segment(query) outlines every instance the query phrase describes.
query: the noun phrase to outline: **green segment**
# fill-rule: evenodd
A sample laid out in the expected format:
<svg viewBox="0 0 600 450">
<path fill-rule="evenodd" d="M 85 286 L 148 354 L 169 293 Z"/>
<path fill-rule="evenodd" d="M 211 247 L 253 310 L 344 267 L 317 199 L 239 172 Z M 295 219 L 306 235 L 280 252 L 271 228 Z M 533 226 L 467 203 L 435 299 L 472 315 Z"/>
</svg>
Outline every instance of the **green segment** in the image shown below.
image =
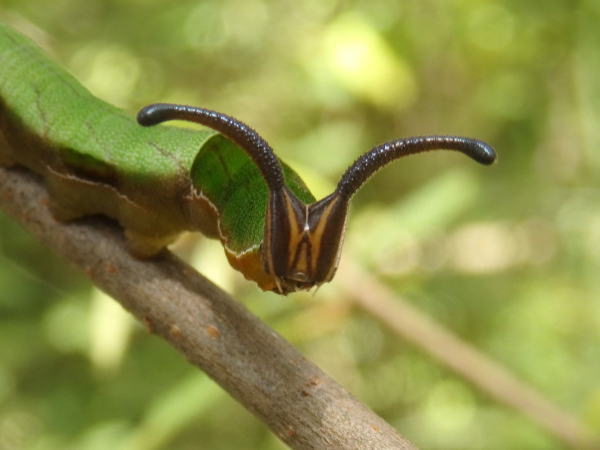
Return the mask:
<svg viewBox="0 0 600 450">
<path fill-rule="evenodd" d="M 76 174 L 112 184 L 128 197 L 166 215 L 179 210 L 191 176 L 193 185 L 205 195 L 218 210 L 221 231 L 230 249 L 239 253 L 262 243 L 268 191 L 260 172 L 245 153 L 230 141 L 210 130 L 195 131 L 163 126 L 140 127 L 130 115 L 96 98 L 71 76 L 51 61 L 29 40 L 5 25 L 0 24 L 0 65 L 3 75 L 0 79 L 0 105 L 8 111 L 11 118 L 41 142 L 35 149 L 44 163 L 58 159 Z M 310 203 L 315 200 L 297 174 L 283 163 L 287 186 L 303 201 Z"/>
<path fill-rule="evenodd" d="M 189 168 L 199 148 L 215 132 L 207 131 L 192 131 L 173 128 L 142 128 L 136 124 L 134 118 L 119 109 L 96 98 L 71 76 L 51 61 L 29 40 L 5 25 L 0 24 L 0 64 L 4 75 L 0 80 L 0 97 L 13 116 L 17 117 L 28 130 L 50 144 L 61 153 L 61 159 L 74 167 L 101 177 L 107 175 L 116 176 L 123 183 L 143 184 L 170 177 Z"/>
<path fill-rule="evenodd" d="M 194 186 L 203 193 L 220 212 L 220 225 L 222 234 L 228 238 L 227 247 L 236 252 L 241 252 L 261 243 L 263 238 L 265 215 L 268 198 L 268 188 L 258 169 L 247 154 L 222 136 L 218 135 L 208 141 L 198 154 L 193 165 L 191 175 Z M 313 203 L 315 199 L 298 175 L 284 163 L 282 163 L 287 186 L 305 203 Z"/>
</svg>

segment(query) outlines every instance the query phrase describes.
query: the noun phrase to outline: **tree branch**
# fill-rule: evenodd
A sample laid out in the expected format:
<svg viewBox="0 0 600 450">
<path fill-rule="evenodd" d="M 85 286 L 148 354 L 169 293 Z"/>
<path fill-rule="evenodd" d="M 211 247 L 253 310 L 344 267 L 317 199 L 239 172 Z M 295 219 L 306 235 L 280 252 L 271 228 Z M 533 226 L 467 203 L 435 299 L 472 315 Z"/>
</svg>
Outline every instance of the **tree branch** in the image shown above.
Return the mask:
<svg viewBox="0 0 600 450">
<path fill-rule="evenodd" d="M 168 252 L 156 260 L 142 261 L 132 258 L 127 251 L 120 230 L 100 219 L 87 219 L 66 224 L 55 221 L 46 207 L 47 194 L 40 181 L 27 171 L 0 169 L 0 207 L 48 246 L 85 272 L 96 285 L 116 299 L 152 331 L 166 340 L 192 363 L 198 366 L 269 427 L 283 441 L 292 447 L 300 449 L 319 448 L 348 449 L 352 448 L 409 449 L 414 447 L 388 424 L 305 358 L 285 340 L 254 316 L 240 303 L 229 296 L 193 269 Z"/>
</svg>

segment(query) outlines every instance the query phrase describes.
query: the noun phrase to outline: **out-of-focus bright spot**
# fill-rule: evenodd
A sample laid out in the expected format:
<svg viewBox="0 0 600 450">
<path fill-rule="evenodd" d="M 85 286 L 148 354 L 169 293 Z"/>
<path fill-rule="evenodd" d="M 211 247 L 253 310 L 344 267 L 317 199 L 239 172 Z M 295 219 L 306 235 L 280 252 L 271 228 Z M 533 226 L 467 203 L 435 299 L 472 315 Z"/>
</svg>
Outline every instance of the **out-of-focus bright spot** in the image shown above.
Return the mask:
<svg viewBox="0 0 600 450">
<path fill-rule="evenodd" d="M 197 6 L 190 12 L 183 26 L 182 32 L 186 43 L 193 48 L 213 48 L 222 46 L 228 38 L 228 33 L 224 25 L 223 14 L 220 5 L 212 1 L 199 2 Z"/>
<path fill-rule="evenodd" d="M 86 46 L 76 52 L 70 64 L 78 79 L 95 95 L 110 103 L 123 107 L 128 107 L 130 96 L 139 80 L 141 73 L 141 66 L 137 58 L 124 48 L 117 46 L 96 44 Z"/>
<path fill-rule="evenodd" d="M 117 302 L 99 290 L 95 289 L 91 300 L 90 323 L 90 338 L 89 357 L 94 367 L 102 372 L 109 373 L 115 370 L 120 364 L 127 349 L 134 321 Z"/>
<path fill-rule="evenodd" d="M 457 270 L 466 272 L 477 273 L 484 273 L 500 271 L 509 267 L 515 260 L 517 256 L 517 243 L 512 232 L 504 224 L 492 223 L 478 223 L 466 225 L 457 230 L 451 240 L 451 261 Z"/>
<path fill-rule="evenodd" d="M 496 3 L 492 4 L 486 3 L 471 10 L 468 20 L 468 37 L 474 45 L 485 50 L 496 51 L 501 50 L 510 44 L 513 39 L 516 24 L 515 19 L 511 12 L 504 7 Z"/>
<path fill-rule="evenodd" d="M 478 223 L 466 225 L 455 232 L 448 240 L 448 256 L 452 265 L 458 270 L 474 273 L 484 273 L 501 271 L 518 264 L 525 264 L 540 265 L 548 262 L 556 255 L 558 248 L 558 235 L 552 224 L 540 219 L 532 218 L 520 223 L 515 224 L 495 223 Z"/>
<path fill-rule="evenodd" d="M 237 272 L 241 278 L 243 276 L 229 266 L 222 244 L 218 240 L 205 238 L 200 238 L 195 247 L 190 262 L 192 266 L 218 286 L 228 292 L 232 291 Z"/>
<path fill-rule="evenodd" d="M 435 386 L 429 395 L 425 406 L 424 415 L 426 418 L 445 440 L 446 447 L 455 447 L 448 442 L 448 440 L 460 439 L 464 436 L 469 433 L 469 428 L 473 421 L 475 413 L 475 402 L 472 393 L 466 388 L 457 382 L 451 381 L 443 381 L 435 385 Z"/>
<path fill-rule="evenodd" d="M 87 304 L 80 299 L 82 298 L 74 299 L 68 298 L 53 305 L 45 316 L 43 326 L 49 343 L 55 348 L 60 351 L 68 353 L 73 352 L 85 352 L 88 345 L 88 325 L 89 321 L 88 308 Z"/>
<path fill-rule="evenodd" d="M 321 55 L 312 55 L 313 58 L 321 58 L 327 70 L 331 72 L 337 80 L 355 95 L 373 103 L 378 106 L 400 110 L 407 107 L 413 103 L 416 97 L 417 89 L 415 78 L 410 67 L 379 35 L 371 25 L 358 16 L 351 14 L 346 14 L 331 24 L 327 29 L 324 37 Z"/>
</svg>

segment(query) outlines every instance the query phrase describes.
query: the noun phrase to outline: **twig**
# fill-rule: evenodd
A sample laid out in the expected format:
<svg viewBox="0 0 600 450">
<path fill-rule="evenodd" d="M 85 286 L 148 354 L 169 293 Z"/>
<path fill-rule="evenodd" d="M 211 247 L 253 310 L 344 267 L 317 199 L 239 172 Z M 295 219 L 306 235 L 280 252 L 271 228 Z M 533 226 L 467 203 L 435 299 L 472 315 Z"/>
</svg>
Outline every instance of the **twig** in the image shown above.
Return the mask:
<svg viewBox="0 0 600 450">
<path fill-rule="evenodd" d="M 461 339 L 428 316 L 421 312 L 399 296 L 394 294 L 380 282 L 360 269 L 346 262 L 337 276 L 345 290 L 359 306 L 388 326 L 394 332 L 421 348 L 464 378 L 500 402 L 510 406 L 523 413 L 548 432 L 574 448 L 600 448 L 600 441 L 575 418 L 552 403 L 530 386 L 521 381 L 502 366 Z"/>
<path fill-rule="evenodd" d="M 65 224 L 56 222 L 46 209 L 47 194 L 39 181 L 27 172 L 0 168 L 0 207 L 56 252 L 84 271 L 94 283 L 116 299 L 152 331 L 162 337 L 203 370 L 235 398 L 268 425 L 281 440 L 296 449 L 349 449 L 354 448 L 393 449 L 414 449 L 411 443 L 399 435 L 394 429 L 305 358 L 292 346 L 233 299 L 195 271 L 168 252 L 156 260 L 142 261 L 132 258 L 126 250 L 118 228 L 97 218 Z"/>
</svg>

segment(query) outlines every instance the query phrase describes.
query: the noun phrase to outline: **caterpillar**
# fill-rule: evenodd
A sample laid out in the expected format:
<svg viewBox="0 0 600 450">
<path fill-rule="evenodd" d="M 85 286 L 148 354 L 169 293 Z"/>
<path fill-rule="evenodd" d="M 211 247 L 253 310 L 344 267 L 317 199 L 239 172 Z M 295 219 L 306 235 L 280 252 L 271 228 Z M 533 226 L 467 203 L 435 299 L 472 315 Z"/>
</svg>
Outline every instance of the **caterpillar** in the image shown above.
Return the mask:
<svg viewBox="0 0 600 450">
<path fill-rule="evenodd" d="M 248 125 L 226 114 L 198 107 L 161 103 L 143 107 L 135 118 L 95 97 L 74 78 L 49 59 L 31 41 L 5 25 L 0 24 L 0 66 L 3 74 L 0 80 L 0 165 L 24 167 L 40 175 L 47 185 L 52 213 L 62 221 L 99 213 L 117 220 L 122 227 L 131 252 L 139 257 L 153 257 L 184 231 L 198 231 L 221 242 L 229 263 L 261 288 L 284 295 L 321 285 L 334 277 L 339 261 L 349 204 L 354 194 L 380 168 L 401 157 L 432 150 L 451 150 L 460 152 L 484 165 L 492 164 L 497 156 L 492 147 L 477 139 L 454 136 L 425 136 L 396 139 L 376 146 L 355 160 L 342 175 L 335 190 L 318 201 L 296 173 L 276 156 L 267 141 Z M 209 129 L 193 130 L 154 125 L 170 120 L 183 120 L 197 123 Z"/>
</svg>

